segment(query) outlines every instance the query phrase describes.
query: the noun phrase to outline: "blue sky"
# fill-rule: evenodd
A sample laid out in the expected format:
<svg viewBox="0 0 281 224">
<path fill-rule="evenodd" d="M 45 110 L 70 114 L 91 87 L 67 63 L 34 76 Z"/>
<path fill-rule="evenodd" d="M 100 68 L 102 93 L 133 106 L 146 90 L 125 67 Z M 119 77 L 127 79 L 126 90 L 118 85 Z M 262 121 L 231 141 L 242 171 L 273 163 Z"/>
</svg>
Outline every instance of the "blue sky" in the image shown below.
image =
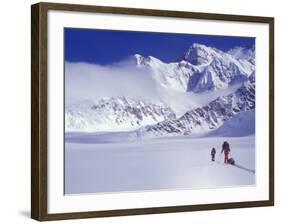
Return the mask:
<svg viewBox="0 0 281 224">
<path fill-rule="evenodd" d="M 120 61 L 136 53 L 144 56 L 148 56 L 150 55 L 160 59 L 165 62 L 171 62 L 180 60 L 186 50 L 194 43 L 204 44 L 208 46 L 215 47 L 224 51 L 228 50 L 233 47 L 238 46 L 250 48 L 254 45 L 255 39 L 250 37 L 211 36 L 203 35 L 182 34 L 160 33 L 142 32 L 120 31 L 101 30 L 89 29 L 65 28 L 64 34 L 65 46 L 65 60 L 71 62 L 85 62 L 103 65 L 109 64 Z"/>
</svg>

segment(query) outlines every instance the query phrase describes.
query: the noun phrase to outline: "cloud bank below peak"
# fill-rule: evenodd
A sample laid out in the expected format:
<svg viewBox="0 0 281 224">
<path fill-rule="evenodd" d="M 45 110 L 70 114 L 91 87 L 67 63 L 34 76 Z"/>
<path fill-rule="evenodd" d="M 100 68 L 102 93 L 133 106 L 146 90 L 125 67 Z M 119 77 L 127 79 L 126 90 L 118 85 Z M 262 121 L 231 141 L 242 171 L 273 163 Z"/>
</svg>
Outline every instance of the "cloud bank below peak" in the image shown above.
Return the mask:
<svg viewBox="0 0 281 224">
<path fill-rule="evenodd" d="M 114 64 L 106 66 L 81 62 L 65 62 L 65 97 L 67 102 L 92 101 L 96 101 L 103 98 L 118 97 L 124 96 L 139 99 L 153 101 L 159 101 L 158 90 L 159 86 L 150 74 L 150 71 L 146 68 L 141 68 L 134 66 L 130 63 L 122 63 L 122 67 L 120 64 Z"/>
</svg>

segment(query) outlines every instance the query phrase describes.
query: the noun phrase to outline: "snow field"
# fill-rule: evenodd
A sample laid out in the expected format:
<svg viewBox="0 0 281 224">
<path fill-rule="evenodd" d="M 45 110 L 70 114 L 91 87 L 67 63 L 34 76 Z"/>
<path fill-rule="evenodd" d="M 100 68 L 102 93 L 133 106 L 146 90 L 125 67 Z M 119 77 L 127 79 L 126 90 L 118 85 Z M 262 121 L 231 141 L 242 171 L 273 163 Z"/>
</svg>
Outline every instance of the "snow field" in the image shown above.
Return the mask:
<svg viewBox="0 0 281 224">
<path fill-rule="evenodd" d="M 124 133 L 119 136 L 115 134 L 109 133 L 105 134 L 82 136 L 73 134 L 66 139 L 65 154 L 65 194 L 113 192 L 157 190 L 170 189 L 192 189 L 242 186 L 255 184 L 255 174 L 249 170 L 255 170 L 255 149 L 254 136 L 234 138 L 208 137 L 210 138 L 197 138 L 177 137 L 161 139 L 155 139 L 140 141 L 129 141 L 125 143 L 119 140 L 124 139 Z M 242 169 L 234 166 L 223 164 L 223 157 L 220 153 L 222 143 L 226 140 L 229 142 L 232 150 L 231 155 Z M 210 152 L 212 147 L 216 147 L 217 153 L 215 162 L 211 162 Z M 88 138 L 92 139 L 86 144 L 82 143 Z M 91 141 L 100 142 L 95 144 Z"/>
</svg>

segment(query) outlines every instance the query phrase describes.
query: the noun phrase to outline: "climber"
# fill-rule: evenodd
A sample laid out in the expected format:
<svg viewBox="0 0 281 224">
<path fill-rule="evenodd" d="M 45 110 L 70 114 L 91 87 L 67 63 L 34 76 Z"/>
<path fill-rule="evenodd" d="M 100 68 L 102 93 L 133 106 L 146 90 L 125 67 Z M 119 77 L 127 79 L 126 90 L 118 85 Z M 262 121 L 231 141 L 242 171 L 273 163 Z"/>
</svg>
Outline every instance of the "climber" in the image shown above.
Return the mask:
<svg viewBox="0 0 281 224">
<path fill-rule="evenodd" d="M 211 161 L 215 161 L 216 149 L 214 148 L 212 148 L 211 153 Z"/>
<path fill-rule="evenodd" d="M 222 146 L 221 154 L 222 153 L 224 152 L 224 157 L 225 155 L 224 159 L 224 163 L 227 164 L 229 159 L 230 149 L 229 143 L 226 141 L 225 141 Z"/>
</svg>

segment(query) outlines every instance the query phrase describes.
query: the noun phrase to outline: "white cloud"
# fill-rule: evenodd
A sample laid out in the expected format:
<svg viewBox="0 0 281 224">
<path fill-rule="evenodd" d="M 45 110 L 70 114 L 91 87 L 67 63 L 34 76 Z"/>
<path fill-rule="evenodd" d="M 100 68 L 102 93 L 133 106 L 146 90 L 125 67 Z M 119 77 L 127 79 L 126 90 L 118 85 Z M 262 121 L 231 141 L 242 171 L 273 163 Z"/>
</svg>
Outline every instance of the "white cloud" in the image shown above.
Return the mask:
<svg viewBox="0 0 281 224">
<path fill-rule="evenodd" d="M 152 101 L 159 101 L 159 97 L 157 91 L 157 84 L 151 75 L 148 69 L 135 67 L 129 64 L 125 66 L 121 66 L 117 64 L 108 66 L 104 66 L 79 62 L 77 63 L 66 62 L 65 67 L 65 96 L 67 101 L 72 101 L 90 100 L 95 101 L 105 97 L 123 96 L 135 98 Z"/>
<path fill-rule="evenodd" d="M 66 102 L 77 103 L 84 101 L 97 101 L 103 98 L 118 97 L 124 96 L 156 103 L 160 102 L 169 105 L 179 117 L 187 111 L 205 105 L 219 96 L 227 95 L 236 90 L 240 85 L 235 85 L 224 90 L 216 91 L 211 91 L 199 94 L 191 92 L 185 92 L 177 91 L 163 87 L 154 79 L 149 68 L 142 67 L 138 67 L 131 61 L 127 60 L 119 63 L 103 66 L 95 64 L 90 64 L 82 62 L 76 63 L 66 62 L 65 67 L 65 94 Z"/>
</svg>

